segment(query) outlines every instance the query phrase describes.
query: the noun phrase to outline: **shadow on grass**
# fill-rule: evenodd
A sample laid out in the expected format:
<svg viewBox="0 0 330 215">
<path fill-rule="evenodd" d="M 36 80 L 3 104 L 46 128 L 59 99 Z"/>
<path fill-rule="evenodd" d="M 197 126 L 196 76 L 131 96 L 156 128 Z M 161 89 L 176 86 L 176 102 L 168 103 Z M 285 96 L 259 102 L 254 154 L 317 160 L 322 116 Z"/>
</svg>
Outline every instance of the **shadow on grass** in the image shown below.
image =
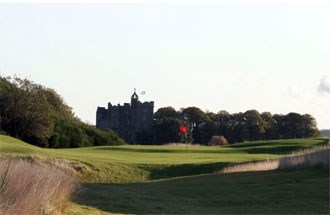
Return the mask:
<svg viewBox="0 0 330 215">
<path fill-rule="evenodd" d="M 248 153 L 251 154 L 288 154 L 294 151 L 298 151 L 303 149 L 315 147 L 329 144 L 329 140 L 325 139 L 314 139 L 310 141 L 320 141 L 317 143 L 310 143 L 302 144 L 301 140 L 288 140 L 288 142 L 281 141 L 284 143 L 278 142 L 267 142 L 267 144 L 261 143 L 244 143 L 235 145 L 230 145 L 230 149 L 231 148 L 239 150 L 243 150 Z"/>
<path fill-rule="evenodd" d="M 221 162 L 216 163 L 194 164 L 171 165 L 169 165 L 141 166 L 139 167 L 150 172 L 149 178 L 150 180 L 163 179 L 178 177 L 184 176 L 188 176 L 206 174 L 213 173 L 217 172 L 226 166 L 231 163 Z"/>
<path fill-rule="evenodd" d="M 308 170 L 286 171 L 251 172 L 247 173 L 214 174 L 199 176 L 177 178 L 168 180 L 154 181 L 142 183 L 116 184 L 84 184 L 80 198 L 75 203 L 91 206 L 110 213 L 131 214 L 329 214 L 329 209 L 328 205 L 329 195 L 328 183 L 329 177 L 329 172 L 322 169 L 306 169 Z"/>
<path fill-rule="evenodd" d="M 320 142 L 312 145 L 301 146 L 301 143 L 297 142 L 298 143 L 291 143 L 287 145 L 280 145 L 282 146 L 274 144 L 272 147 L 272 144 L 267 144 L 267 145 L 263 147 L 259 145 L 259 147 L 253 148 L 249 148 L 245 149 L 246 152 L 250 154 L 289 154 L 295 151 L 303 150 L 308 148 L 312 148 L 318 146 L 328 145 L 329 144 L 329 140 L 322 140 L 321 138 Z M 252 145 L 254 144 L 249 144 Z"/>
<path fill-rule="evenodd" d="M 252 154 L 277 154 L 275 155 L 282 154 L 288 154 L 293 151 L 298 151 L 296 150 L 304 149 L 300 146 L 275 146 L 273 147 L 263 147 L 253 148 L 245 149 L 247 153 Z"/>
</svg>

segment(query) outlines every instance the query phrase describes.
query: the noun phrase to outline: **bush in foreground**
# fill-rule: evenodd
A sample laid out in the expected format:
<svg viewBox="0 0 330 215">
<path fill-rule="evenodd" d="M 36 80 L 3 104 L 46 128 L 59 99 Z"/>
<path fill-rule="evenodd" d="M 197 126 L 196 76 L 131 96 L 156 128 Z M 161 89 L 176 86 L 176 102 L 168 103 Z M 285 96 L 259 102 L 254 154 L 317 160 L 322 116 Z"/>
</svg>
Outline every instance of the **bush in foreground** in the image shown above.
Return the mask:
<svg viewBox="0 0 330 215">
<path fill-rule="evenodd" d="M 0 215 L 5 214 L 53 214 L 57 212 L 63 212 L 72 194 L 77 187 L 77 183 L 71 175 L 56 167 L 49 164 L 30 162 L 32 161 L 25 160 L 18 158 L 0 157 Z"/>
</svg>

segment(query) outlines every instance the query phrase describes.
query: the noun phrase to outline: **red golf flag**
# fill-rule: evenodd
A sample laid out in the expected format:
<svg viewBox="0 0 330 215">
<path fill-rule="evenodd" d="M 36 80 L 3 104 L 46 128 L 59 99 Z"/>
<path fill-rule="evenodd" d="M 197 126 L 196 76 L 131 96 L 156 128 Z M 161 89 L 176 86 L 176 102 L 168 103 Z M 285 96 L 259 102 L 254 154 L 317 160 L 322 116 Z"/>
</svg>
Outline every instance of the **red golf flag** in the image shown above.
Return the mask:
<svg viewBox="0 0 330 215">
<path fill-rule="evenodd" d="M 186 133 L 187 131 L 187 126 L 180 126 L 179 129 L 180 133 Z"/>
</svg>

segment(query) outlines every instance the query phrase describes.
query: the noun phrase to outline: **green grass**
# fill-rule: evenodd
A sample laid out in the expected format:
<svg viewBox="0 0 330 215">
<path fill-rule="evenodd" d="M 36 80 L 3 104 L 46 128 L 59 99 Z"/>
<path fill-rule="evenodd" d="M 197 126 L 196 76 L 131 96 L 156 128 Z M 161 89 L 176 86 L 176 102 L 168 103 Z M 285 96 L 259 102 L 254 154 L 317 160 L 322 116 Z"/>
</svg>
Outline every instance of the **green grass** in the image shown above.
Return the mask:
<svg viewBox="0 0 330 215">
<path fill-rule="evenodd" d="M 36 156 L 40 157 L 65 159 L 82 163 L 85 167 L 83 172 L 78 172 L 79 179 L 84 182 L 120 183 L 127 182 L 137 182 L 181 176 L 195 175 L 215 172 L 230 164 L 242 162 L 275 158 L 299 149 L 308 148 L 323 144 L 326 144 L 324 139 L 285 140 L 269 141 L 263 141 L 239 144 L 222 147 L 192 146 L 188 146 L 188 150 L 183 146 L 110 146 L 92 147 L 69 149 L 43 149 L 30 145 L 11 137 L 0 135 L 0 153 L 12 155 L 25 156 Z"/>
<path fill-rule="evenodd" d="M 4 153 L 29 155 L 42 154 L 43 150 L 43 149 L 40 148 L 29 144 L 12 137 L 3 135 L 0 135 L 0 153 L 4 154 Z"/>
<path fill-rule="evenodd" d="M 178 178 L 174 179 L 141 183 L 121 184 L 84 184 L 84 190 L 78 203 L 96 208 L 100 210 L 112 213 L 129 214 L 329 214 L 329 171 L 322 169 L 308 169 L 304 170 L 288 171 L 279 172 L 275 171 L 265 172 L 253 172 L 222 174 L 216 174 Z"/>
<path fill-rule="evenodd" d="M 11 137 L 0 135 L 0 155 L 15 156 L 29 156 L 40 157 L 50 160 L 54 158 L 68 160 L 73 163 L 79 163 L 83 165 L 83 169 L 74 173 L 83 184 L 82 190 L 67 214 L 104 214 L 109 213 L 130 214 L 134 213 L 209 214 L 233 213 L 238 214 L 266 214 L 329 214 L 329 171 L 325 169 L 310 169 L 290 171 L 248 172 L 244 173 L 210 174 L 218 171 L 227 165 L 243 162 L 276 158 L 297 150 L 328 144 L 328 139 L 305 139 L 250 142 L 222 147 L 188 146 L 188 150 L 183 146 L 109 146 L 68 149 L 43 149 L 30 145 Z"/>
</svg>

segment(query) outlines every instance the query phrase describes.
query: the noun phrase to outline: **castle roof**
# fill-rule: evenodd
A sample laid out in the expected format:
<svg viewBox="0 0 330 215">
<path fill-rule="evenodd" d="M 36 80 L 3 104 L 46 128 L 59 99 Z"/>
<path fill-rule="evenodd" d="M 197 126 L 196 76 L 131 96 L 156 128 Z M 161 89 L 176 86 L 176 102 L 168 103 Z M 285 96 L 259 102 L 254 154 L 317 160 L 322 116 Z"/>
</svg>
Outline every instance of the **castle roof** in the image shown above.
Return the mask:
<svg viewBox="0 0 330 215">
<path fill-rule="evenodd" d="M 136 90 L 134 87 L 134 92 L 132 96 L 131 95 L 131 100 L 138 100 L 139 98 L 137 94 L 136 95 Z"/>
</svg>

